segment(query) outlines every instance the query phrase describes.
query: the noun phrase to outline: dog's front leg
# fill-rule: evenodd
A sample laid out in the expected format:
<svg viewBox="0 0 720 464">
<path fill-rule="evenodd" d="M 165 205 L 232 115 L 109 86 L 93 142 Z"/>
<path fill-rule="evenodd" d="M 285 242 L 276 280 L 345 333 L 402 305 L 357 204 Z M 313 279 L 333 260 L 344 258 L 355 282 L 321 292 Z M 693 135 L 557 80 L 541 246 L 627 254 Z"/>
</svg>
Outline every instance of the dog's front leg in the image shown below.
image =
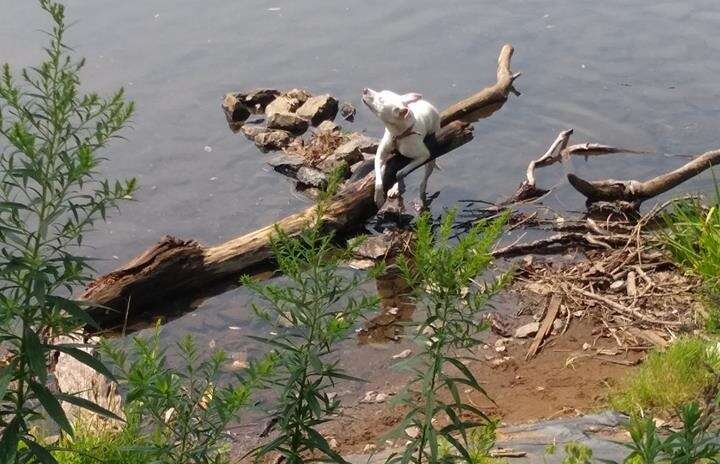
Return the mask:
<svg viewBox="0 0 720 464">
<path fill-rule="evenodd" d="M 415 156 L 409 164 L 397 172 L 396 177 L 397 184 L 391 189 L 392 193 L 388 192 L 390 196 L 401 195 L 404 191 L 404 178 L 412 171 L 426 162 L 431 156 L 430 152 L 422 142 L 414 151 Z M 427 177 L 421 183 L 421 189 L 420 193 L 422 198 L 426 195 L 425 193 Z M 429 176 L 428 170 L 426 168 L 426 176 Z"/>
<path fill-rule="evenodd" d="M 384 202 L 385 196 L 383 182 L 387 160 L 392 156 L 393 147 L 392 138 L 390 134 L 386 131 L 380 142 L 374 159 L 375 183 L 374 200 L 378 208 L 380 208 Z"/>
</svg>

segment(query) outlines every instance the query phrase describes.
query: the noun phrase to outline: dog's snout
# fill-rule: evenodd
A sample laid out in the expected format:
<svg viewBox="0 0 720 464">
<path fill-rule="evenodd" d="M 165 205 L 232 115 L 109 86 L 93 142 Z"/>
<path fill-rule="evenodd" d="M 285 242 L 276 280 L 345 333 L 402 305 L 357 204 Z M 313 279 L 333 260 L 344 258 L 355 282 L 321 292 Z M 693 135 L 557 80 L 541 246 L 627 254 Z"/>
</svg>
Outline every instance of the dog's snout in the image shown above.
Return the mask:
<svg viewBox="0 0 720 464">
<path fill-rule="evenodd" d="M 362 92 L 364 96 L 365 95 L 368 95 L 369 91 L 369 89 L 367 88 L 363 88 Z"/>
</svg>

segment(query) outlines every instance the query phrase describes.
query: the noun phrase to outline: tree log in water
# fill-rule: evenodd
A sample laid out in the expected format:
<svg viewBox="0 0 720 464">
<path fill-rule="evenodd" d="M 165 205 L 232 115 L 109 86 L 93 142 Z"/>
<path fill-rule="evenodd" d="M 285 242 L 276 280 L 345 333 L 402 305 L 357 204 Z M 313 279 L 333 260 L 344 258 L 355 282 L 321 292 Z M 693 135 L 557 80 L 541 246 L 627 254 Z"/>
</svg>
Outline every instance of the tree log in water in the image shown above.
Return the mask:
<svg viewBox="0 0 720 464">
<path fill-rule="evenodd" d="M 90 312 L 101 328 L 110 328 L 135 317 L 151 306 L 183 293 L 197 291 L 230 276 L 243 272 L 272 258 L 270 243 L 276 227 L 291 236 L 298 234 L 317 216 L 316 206 L 312 206 L 268 226 L 215 246 L 202 246 L 193 240 L 182 240 L 168 236 L 120 268 L 98 278 L 88 286 L 82 298 L 94 305 Z M 497 82 L 478 93 L 451 106 L 442 113 L 442 129 L 429 144 L 433 157 L 441 156 L 471 140 L 473 135 L 468 121 L 474 118 L 485 117 L 497 111 L 506 101 L 510 92 L 514 92 L 512 85 L 519 74 L 513 74 L 510 68 L 510 59 L 513 53 L 512 45 L 504 45 L 498 61 Z M 321 220 L 326 228 L 342 232 L 370 218 L 377 210 L 373 200 L 374 188 L 374 174 L 371 170 L 360 179 L 349 182 L 326 203 Z M 385 185 L 393 185 L 395 173 L 409 162 L 397 155 L 387 169 L 389 180 Z"/>
<path fill-rule="evenodd" d="M 586 197 L 588 202 L 613 201 L 622 201 L 631 203 L 638 207 L 644 201 L 661 194 L 694 177 L 709 168 L 720 163 L 720 150 L 712 150 L 701 155 L 677 169 L 645 181 L 629 180 L 613 180 L 587 181 L 571 173 L 567 175 L 568 180 L 575 189 Z"/>
</svg>

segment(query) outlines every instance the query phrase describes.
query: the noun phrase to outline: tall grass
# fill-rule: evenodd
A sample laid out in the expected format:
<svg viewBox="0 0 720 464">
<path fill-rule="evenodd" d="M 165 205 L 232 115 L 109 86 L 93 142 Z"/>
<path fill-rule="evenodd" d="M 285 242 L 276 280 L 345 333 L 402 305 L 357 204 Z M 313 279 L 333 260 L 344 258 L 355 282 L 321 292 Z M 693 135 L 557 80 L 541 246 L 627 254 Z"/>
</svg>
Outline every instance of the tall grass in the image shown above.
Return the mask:
<svg viewBox="0 0 720 464">
<path fill-rule="evenodd" d="M 720 371 L 720 354 L 714 341 L 709 342 L 698 338 L 688 337 L 679 339 L 664 351 L 652 351 L 640 368 L 610 397 L 611 404 L 615 409 L 637 415 L 672 411 L 687 403 L 697 400 L 717 379 L 716 371 Z"/>
<path fill-rule="evenodd" d="M 720 192 L 718 192 L 714 203 L 709 209 L 704 207 L 697 199 L 688 200 L 676 204 L 671 212 L 663 216 L 666 228 L 660 235 L 666 248 L 671 255 L 674 261 L 703 280 L 707 312 L 705 319 L 706 330 L 711 333 L 720 334 Z"/>
</svg>

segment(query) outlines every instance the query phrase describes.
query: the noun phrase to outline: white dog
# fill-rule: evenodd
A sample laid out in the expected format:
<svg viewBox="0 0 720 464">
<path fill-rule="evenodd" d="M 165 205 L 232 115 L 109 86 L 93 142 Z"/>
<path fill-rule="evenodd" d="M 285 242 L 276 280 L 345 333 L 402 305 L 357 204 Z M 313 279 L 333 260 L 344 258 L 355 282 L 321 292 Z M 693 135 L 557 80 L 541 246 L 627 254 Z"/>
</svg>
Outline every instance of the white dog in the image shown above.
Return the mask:
<svg viewBox="0 0 720 464">
<path fill-rule="evenodd" d="M 385 199 L 383 185 L 383 178 L 387 162 L 395 150 L 404 156 L 413 159 L 410 163 L 398 172 L 396 176 L 397 182 L 388 192 L 389 197 L 400 195 L 403 190 L 403 181 L 409 172 L 426 162 L 430 157 L 430 153 L 423 139 L 430 134 L 435 134 L 440 128 L 440 116 L 438 110 L 428 102 L 423 100 L 421 94 L 413 93 L 401 95 L 385 90 L 378 92 L 371 89 L 364 89 L 362 99 L 372 112 L 382 120 L 385 126 L 385 131 L 375 155 L 375 193 L 374 198 L 378 207 L 382 206 Z M 425 166 L 425 173 L 420 185 L 420 195 L 424 204 L 426 198 L 427 180 L 436 166 L 434 161 L 429 161 Z"/>
</svg>

